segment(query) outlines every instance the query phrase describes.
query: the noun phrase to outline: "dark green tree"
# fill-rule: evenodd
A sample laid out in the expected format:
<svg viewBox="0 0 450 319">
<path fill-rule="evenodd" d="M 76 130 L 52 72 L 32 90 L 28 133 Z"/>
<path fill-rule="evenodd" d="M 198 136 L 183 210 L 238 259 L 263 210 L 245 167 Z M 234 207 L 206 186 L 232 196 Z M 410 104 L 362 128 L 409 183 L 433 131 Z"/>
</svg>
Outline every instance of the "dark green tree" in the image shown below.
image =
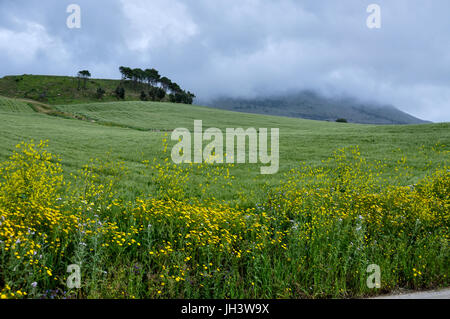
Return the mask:
<svg viewBox="0 0 450 319">
<path fill-rule="evenodd" d="M 124 100 L 125 98 L 125 89 L 123 87 L 119 86 L 118 86 L 115 91 L 116 98 L 119 100 L 120 99 Z"/>
<path fill-rule="evenodd" d="M 181 87 L 176 83 L 175 82 L 171 82 L 170 84 L 169 82 L 168 88 L 170 89 L 171 93 L 181 93 L 182 91 Z"/>
<path fill-rule="evenodd" d="M 80 89 L 80 80 L 83 79 L 84 85 L 84 89 L 86 89 L 87 79 L 89 79 L 91 77 L 91 73 L 87 70 L 81 70 L 83 71 L 79 71 L 77 75 L 78 79 L 78 89 Z"/>
<path fill-rule="evenodd" d="M 194 95 L 196 94 L 194 94 L 189 91 L 187 93 L 187 103 L 185 104 L 193 104 L 193 102 L 196 96 Z"/>
<path fill-rule="evenodd" d="M 168 91 L 171 84 L 172 84 L 171 80 L 166 77 L 162 77 L 159 81 L 159 82 L 161 85 L 162 89 L 166 92 Z"/>
<path fill-rule="evenodd" d="M 151 101 L 156 101 L 157 99 L 157 92 L 158 88 L 153 86 L 150 86 L 149 90 L 148 91 L 148 96 Z"/>
<path fill-rule="evenodd" d="M 118 68 L 121 74 L 122 78 L 122 80 L 131 80 L 132 78 L 132 72 L 131 68 L 122 66 Z"/>
<path fill-rule="evenodd" d="M 132 70 L 132 78 L 135 84 L 135 88 L 137 88 L 139 83 L 140 84 L 143 83 L 143 82 L 145 78 L 145 73 L 142 69 L 138 68 L 136 68 Z"/>
<path fill-rule="evenodd" d="M 160 78 L 159 72 L 156 70 L 152 68 L 153 69 L 146 69 L 144 72 L 145 79 L 147 82 L 149 86 L 156 86 Z"/>
<path fill-rule="evenodd" d="M 96 95 L 98 99 L 102 99 L 104 95 L 106 92 L 105 90 L 100 87 L 99 87 L 96 92 Z"/>
<path fill-rule="evenodd" d="M 158 101 L 162 101 L 166 95 L 166 91 L 165 90 L 161 88 L 157 88 L 156 93 L 156 98 Z"/>
<path fill-rule="evenodd" d="M 140 98 L 141 101 L 147 101 L 147 96 L 145 92 L 143 91 L 141 91 Z"/>
</svg>

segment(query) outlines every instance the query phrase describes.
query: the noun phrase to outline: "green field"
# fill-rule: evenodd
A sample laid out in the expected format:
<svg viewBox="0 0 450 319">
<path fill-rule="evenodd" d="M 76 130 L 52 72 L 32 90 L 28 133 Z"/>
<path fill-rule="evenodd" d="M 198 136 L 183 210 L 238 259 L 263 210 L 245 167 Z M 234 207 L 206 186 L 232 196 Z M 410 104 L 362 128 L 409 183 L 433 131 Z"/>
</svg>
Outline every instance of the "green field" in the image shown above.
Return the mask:
<svg viewBox="0 0 450 319">
<path fill-rule="evenodd" d="M 63 155 L 63 163 L 69 170 L 79 168 L 91 158 L 104 158 L 111 156 L 117 160 L 123 160 L 130 169 L 140 168 L 142 160 L 151 160 L 155 157 L 162 158 L 163 141 L 165 133 L 176 128 L 185 127 L 192 131 L 194 120 L 199 119 L 203 120 L 203 127 L 231 128 L 280 128 L 280 172 L 275 176 L 265 176 L 263 180 L 259 175 L 259 165 L 244 165 L 236 168 L 236 175 L 244 184 L 253 182 L 253 177 L 259 177 L 261 184 L 268 180 L 279 180 L 282 174 L 304 162 L 315 165 L 326 159 L 336 150 L 340 148 L 358 145 L 365 157 L 371 160 L 383 160 L 391 166 L 406 155 L 408 163 L 415 172 L 414 180 L 425 175 L 427 168 L 442 164 L 445 158 L 430 150 L 435 146 L 447 149 L 450 138 L 450 123 L 439 124 L 400 126 L 355 125 L 266 116 L 224 111 L 203 107 L 168 103 L 146 102 L 124 102 L 96 103 L 54 106 L 54 109 L 86 117 L 88 121 L 83 121 L 50 116 L 34 112 L 23 102 L 16 102 L 3 98 L 0 107 L 2 122 L 0 142 L 0 156 L 5 159 L 19 142 L 30 140 L 49 140 L 51 152 Z M 137 182 L 133 179 L 130 183 L 138 189 Z"/>
<path fill-rule="evenodd" d="M 44 246 L 47 252 L 38 266 L 19 264 L 13 252 L 2 247 L 0 262 L 0 289 L 7 284 L 11 291 L 27 291 L 31 297 L 43 297 L 43 288 L 53 290 L 60 298 L 66 277 L 65 266 L 70 263 L 83 262 L 83 289 L 71 291 L 72 296 L 83 298 L 101 297 L 126 298 L 190 297 L 195 298 L 261 298 L 344 297 L 368 296 L 401 288 L 422 289 L 448 285 L 448 235 L 450 123 L 398 126 L 357 125 L 238 113 L 191 105 L 137 101 L 96 103 L 74 104 L 70 100 L 53 98 L 50 106 L 0 97 L 0 162 L 6 161 L 20 142 L 48 140 L 48 152 L 60 156 L 65 181 L 77 186 L 75 198 L 70 194 L 68 185 L 53 193 L 42 185 L 60 183 L 51 177 L 39 175 L 42 156 L 15 158 L 3 172 L 3 191 L 0 195 L 0 211 L 7 216 L 15 206 L 42 215 L 50 206 L 61 212 L 61 217 L 54 217 L 69 229 L 75 229 L 63 211 L 71 210 L 83 218 L 102 218 L 102 223 L 114 223 L 123 234 L 114 233 L 114 243 L 136 231 L 129 248 L 104 246 L 106 239 L 99 235 L 88 240 L 77 232 L 61 233 L 62 228 L 35 226 L 37 230 L 53 236 Z M 192 130 L 194 120 L 203 120 L 203 128 L 280 128 L 280 171 L 273 175 L 260 175 L 260 164 L 175 166 L 170 163 L 170 131 L 182 127 Z M 379 264 L 384 269 L 382 290 L 371 290 L 365 287 L 365 267 L 371 263 Z M 30 195 L 38 204 L 25 203 L 21 198 L 41 187 L 53 195 L 47 201 Z M 23 166 L 39 177 L 34 180 L 7 174 L 8 170 L 14 171 L 29 160 L 31 164 Z M 369 222 L 377 211 L 386 223 L 373 228 Z M 354 227 L 366 230 L 366 238 L 355 237 Z M 57 197 L 67 198 L 62 207 L 52 203 Z M 358 227 L 358 218 L 366 214 L 368 223 Z M 315 218 L 321 220 L 323 228 L 312 229 Z M 353 250 L 354 240 L 361 240 L 362 249 Z M 145 228 L 149 221 L 156 229 L 153 233 Z M 234 235 L 225 243 L 220 238 L 228 238 L 222 230 Z M 58 162 L 53 158 L 44 164 L 51 167 Z M 31 282 L 38 282 L 38 290 L 29 289 Z M 49 278 L 45 277 L 45 267 L 51 268 Z M 123 161 L 123 175 L 116 165 Z M 197 225 L 194 231 L 186 229 L 186 225 Z M 86 248 L 73 243 L 82 240 Z M 86 171 L 82 168 L 95 158 Z M 321 215 L 325 210 L 336 215 Z M 199 233 L 212 239 L 204 241 Z M 168 153 L 163 151 L 168 140 Z M 333 152 L 345 148 L 334 157 Z M 409 190 L 418 182 L 417 190 Z M 202 228 L 210 224 L 212 231 Z M 249 226 L 244 220 L 253 220 Z"/>
</svg>

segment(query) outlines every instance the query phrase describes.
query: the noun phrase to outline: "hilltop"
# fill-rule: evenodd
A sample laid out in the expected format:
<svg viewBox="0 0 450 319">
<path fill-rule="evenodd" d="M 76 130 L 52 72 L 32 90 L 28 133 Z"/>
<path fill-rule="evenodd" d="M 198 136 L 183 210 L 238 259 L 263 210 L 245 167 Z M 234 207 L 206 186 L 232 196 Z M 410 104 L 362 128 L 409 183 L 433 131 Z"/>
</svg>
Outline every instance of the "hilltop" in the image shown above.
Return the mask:
<svg viewBox="0 0 450 319">
<path fill-rule="evenodd" d="M 86 83 L 86 89 L 78 90 L 78 81 L 77 77 L 61 76 L 31 75 L 22 75 L 20 76 L 6 76 L 0 79 L 0 95 L 13 98 L 24 98 L 47 103 L 51 105 L 62 104 L 91 102 L 94 101 L 117 101 L 114 91 L 120 84 L 121 80 L 95 79 L 88 79 Z M 139 93 L 132 90 L 128 91 L 125 100 L 139 100 Z M 102 99 L 97 98 L 96 93 L 98 88 L 103 88 L 106 92 Z"/>
<path fill-rule="evenodd" d="M 150 94 L 153 94 L 153 90 L 157 90 L 164 91 L 162 97 L 158 98 L 158 101 L 167 102 L 177 98 L 178 92 L 185 93 L 177 84 L 164 77 L 165 81 L 158 86 L 157 82 L 150 84 L 144 82 L 144 76 L 135 77 L 134 75 L 120 80 L 90 78 L 90 72 L 86 70 L 79 72 L 79 77 L 40 75 L 30 75 L 6 76 L 0 79 L 0 95 L 7 97 L 28 99 L 52 105 L 63 104 L 76 104 L 94 102 L 129 101 L 150 100 Z M 119 96 L 118 89 L 123 89 L 123 95 Z"/>
</svg>

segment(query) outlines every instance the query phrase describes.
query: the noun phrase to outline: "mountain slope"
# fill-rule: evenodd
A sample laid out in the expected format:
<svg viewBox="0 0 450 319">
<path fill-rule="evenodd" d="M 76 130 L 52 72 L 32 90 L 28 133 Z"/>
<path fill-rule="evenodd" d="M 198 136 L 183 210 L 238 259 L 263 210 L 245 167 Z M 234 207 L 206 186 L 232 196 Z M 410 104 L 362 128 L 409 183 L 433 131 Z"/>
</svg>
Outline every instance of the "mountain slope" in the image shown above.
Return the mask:
<svg viewBox="0 0 450 319">
<path fill-rule="evenodd" d="M 219 98 L 203 103 L 209 106 L 234 111 L 273 115 L 324 121 L 335 121 L 338 119 L 345 119 L 349 122 L 353 123 L 370 124 L 422 124 L 427 122 L 410 115 L 391 106 L 381 106 L 373 104 L 362 103 L 350 98 L 328 98 L 311 91 L 302 91 L 302 92 L 263 98 L 250 99 L 240 98 Z"/>
</svg>

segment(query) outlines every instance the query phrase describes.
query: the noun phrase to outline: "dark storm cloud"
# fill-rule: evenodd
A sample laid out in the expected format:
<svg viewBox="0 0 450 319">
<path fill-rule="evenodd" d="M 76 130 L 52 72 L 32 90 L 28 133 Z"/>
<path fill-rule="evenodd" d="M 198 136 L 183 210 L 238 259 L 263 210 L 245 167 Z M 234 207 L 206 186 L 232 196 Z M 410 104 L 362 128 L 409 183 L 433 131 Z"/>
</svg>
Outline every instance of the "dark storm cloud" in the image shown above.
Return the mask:
<svg viewBox="0 0 450 319">
<path fill-rule="evenodd" d="M 450 2 L 443 0 L 422 1 L 418 0 L 375 1 L 357 0 L 338 1 L 250 0 L 233 1 L 227 0 L 100 0 L 42 1 L 0 0 L 0 75 L 30 73 L 75 74 L 80 68 L 88 68 L 96 77 L 118 77 L 117 66 L 154 67 L 204 99 L 221 94 L 247 96 L 264 93 L 268 94 L 297 89 L 315 89 L 329 95 L 342 94 L 392 104 L 416 116 L 437 121 L 450 120 L 450 18 Z M 65 24 L 67 16 L 66 7 L 72 3 L 80 4 L 82 11 L 82 28 L 78 30 L 68 29 Z M 366 27 L 367 6 L 372 3 L 380 4 L 382 11 L 382 27 L 377 31 Z"/>
</svg>

